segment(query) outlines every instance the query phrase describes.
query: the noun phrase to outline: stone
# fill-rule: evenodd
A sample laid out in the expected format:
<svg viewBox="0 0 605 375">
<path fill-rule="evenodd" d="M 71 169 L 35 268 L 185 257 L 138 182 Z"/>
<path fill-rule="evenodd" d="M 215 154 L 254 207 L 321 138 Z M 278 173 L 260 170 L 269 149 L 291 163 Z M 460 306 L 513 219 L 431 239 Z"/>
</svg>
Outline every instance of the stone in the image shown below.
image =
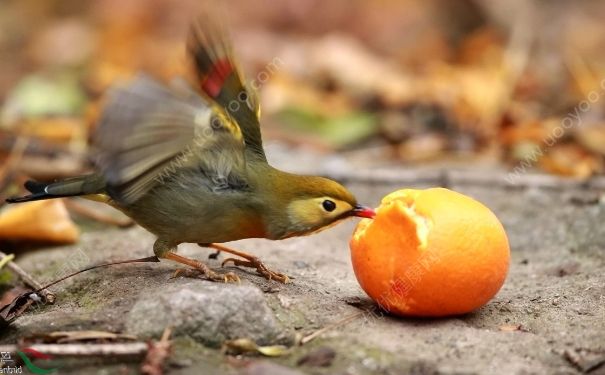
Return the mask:
<svg viewBox="0 0 605 375">
<path fill-rule="evenodd" d="M 176 283 L 164 286 L 160 291 L 153 290 L 143 293 L 128 314 L 126 321 L 126 332 L 143 337 L 157 337 L 161 335 L 165 327 L 171 326 L 175 336 L 188 336 L 207 346 L 218 347 L 226 340 L 241 338 L 248 338 L 260 345 L 267 345 L 290 340 L 288 333 L 283 330 L 265 301 L 264 295 L 258 288 L 251 285 L 223 284 L 197 280 L 181 280 Z"/>
</svg>

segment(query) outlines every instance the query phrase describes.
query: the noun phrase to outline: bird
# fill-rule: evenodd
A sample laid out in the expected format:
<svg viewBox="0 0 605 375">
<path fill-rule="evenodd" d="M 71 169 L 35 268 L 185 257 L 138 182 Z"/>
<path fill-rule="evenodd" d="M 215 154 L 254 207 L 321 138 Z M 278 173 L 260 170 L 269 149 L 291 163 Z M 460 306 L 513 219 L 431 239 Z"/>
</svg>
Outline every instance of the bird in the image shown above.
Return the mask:
<svg viewBox="0 0 605 375">
<path fill-rule="evenodd" d="M 223 273 L 213 270 L 204 262 L 177 254 L 178 244 L 194 243 L 232 255 L 222 262 L 222 266 L 250 267 L 267 279 L 285 283 L 291 280 L 286 274 L 272 270 L 252 254 L 228 247 L 223 243 L 250 238 L 279 240 L 316 233 L 351 217 L 372 218 L 375 214 L 373 209 L 359 204 L 355 196 L 340 183 L 324 177 L 293 174 L 275 168 L 268 161 L 264 151 L 260 125 L 260 106 L 255 87 L 246 81 L 238 65 L 229 39 L 221 28 L 208 22 L 193 22 L 186 44 L 194 78 L 165 84 L 143 73 L 110 89 L 92 138 L 94 172 L 48 183 L 33 181 L 24 183 L 29 195 L 7 199 L 7 203 L 14 203 L 79 196 L 104 203 L 120 210 L 157 238 L 152 248 L 156 258 L 172 260 L 192 268 L 210 281 L 240 282 L 239 277 L 232 272 Z"/>
</svg>

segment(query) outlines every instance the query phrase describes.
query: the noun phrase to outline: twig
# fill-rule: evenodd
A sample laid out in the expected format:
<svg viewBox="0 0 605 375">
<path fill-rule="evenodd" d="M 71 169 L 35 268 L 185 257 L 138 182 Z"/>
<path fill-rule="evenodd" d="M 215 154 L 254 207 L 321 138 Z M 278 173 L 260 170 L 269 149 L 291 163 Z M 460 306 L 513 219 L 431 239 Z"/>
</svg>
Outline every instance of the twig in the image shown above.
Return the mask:
<svg viewBox="0 0 605 375">
<path fill-rule="evenodd" d="M 40 288 L 46 289 L 60 282 L 77 275 L 84 272 L 95 269 L 105 267 L 116 265 L 133 263 L 156 262 L 161 261 L 155 256 L 149 256 L 151 257 L 140 258 L 121 261 L 111 262 L 88 267 L 75 272 L 54 281 Z M 35 293 L 40 293 L 40 289 L 36 290 L 35 289 Z"/>
<path fill-rule="evenodd" d="M 363 312 L 356 312 L 356 313 L 349 315 L 338 321 L 330 324 L 304 337 L 300 341 L 300 345 L 304 345 L 317 337 L 322 334 L 330 330 L 346 324 L 354 320 L 363 315 Z"/>
<path fill-rule="evenodd" d="M 56 296 L 45 287 L 36 280 L 28 273 L 15 263 L 10 261 L 6 266 L 13 272 L 29 287 L 33 289 L 38 293 L 42 295 L 47 303 L 52 304 L 54 303 Z M 0 259 L 3 259 L 8 256 L 8 255 L 0 251 Z"/>
<path fill-rule="evenodd" d="M 68 209 L 82 216 L 87 217 L 96 221 L 107 224 L 117 226 L 123 228 L 128 227 L 134 224 L 133 220 L 127 219 L 122 219 L 116 218 L 108 214 L 102 213 L 97 210 L 87 206 L 79 202 L 73 200 L 66 199 L 64 202 Z"/>
<path fill-rule="evenodd" d="M 150 342 L 148 345 L 148 349 L 147 354 L 141 368 L 141 373 L 148 375 L 163 375 L 163 366 L 166 359 L 169 356 L 172 342 L 169 340 L 172 330 L 169 326 L 164 331 L 159 342 Z"/>
<path fill-rule="evenodd" d="M 141 342 L 135 342 L 131 343 L 122 343 L 100 344 L 89 343 L 83 344 L 37 344 L 29 345 L 28 347 L 45 354 L 56 356 L 80 356 L 84 357 L 89 356 L 142 356 L 147 352 L 148 348 L 147 343 Z M 1 345 L 0 352 L 15 352 L 21 349 L 19 345 Z"/>
</svg>

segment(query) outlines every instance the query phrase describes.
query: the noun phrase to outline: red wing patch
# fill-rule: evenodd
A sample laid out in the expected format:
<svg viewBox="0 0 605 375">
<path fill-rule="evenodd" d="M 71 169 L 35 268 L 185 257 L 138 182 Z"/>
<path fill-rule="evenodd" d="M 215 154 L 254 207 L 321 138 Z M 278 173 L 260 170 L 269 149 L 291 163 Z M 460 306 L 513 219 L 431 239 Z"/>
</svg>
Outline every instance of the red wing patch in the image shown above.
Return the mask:
<svg viewBox="0 0 605 375">
<path fill-rule="evenodd" d="M 233 67 L 231 63 L 228 59 L 221 59 L 216 61 L 212 67 L 207 75 L 202 79 L 201 86 L 203 91 L 212 98 L 216 98 L 219 94 L 227 78 L 233 71 Z"/>
</svg>

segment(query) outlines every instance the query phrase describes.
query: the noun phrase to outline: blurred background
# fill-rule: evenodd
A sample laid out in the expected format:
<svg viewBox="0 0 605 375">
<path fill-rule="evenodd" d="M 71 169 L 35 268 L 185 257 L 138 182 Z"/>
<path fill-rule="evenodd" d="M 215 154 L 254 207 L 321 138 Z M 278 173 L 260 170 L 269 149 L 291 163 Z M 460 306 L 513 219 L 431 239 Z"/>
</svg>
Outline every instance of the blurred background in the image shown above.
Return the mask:
<svg viewBox="0 0 605 375">
<path fill-rule="evenodd" d="M 535 170 L 584 180 L 602 172 L 605 152 L 605 25 L 605 2 L 597 1 L 377 0 L 310 0 L 202 2 L 191 0 L 99 0 L 92 2 L 69 0 L 3 0 L 0 10 L 0 114 L 0 198 L 19 193 L 24 179 L 49 180 L 82 173 L 91 167 L 86 152 L 107 88 L 144 70 L 165 81 L 190 74 L 184 46 L 189 26 L 198 13 L 217 7 L 231 30 L 236 52 L 248 77 L 261 92 L 263 133 L 268 142 L 324 155 L 336 155 L 358 168 L 394 165 L 409 166 L 437 163 L 494 166 L 509 171 L 509 177 Z"/>
</svg>

